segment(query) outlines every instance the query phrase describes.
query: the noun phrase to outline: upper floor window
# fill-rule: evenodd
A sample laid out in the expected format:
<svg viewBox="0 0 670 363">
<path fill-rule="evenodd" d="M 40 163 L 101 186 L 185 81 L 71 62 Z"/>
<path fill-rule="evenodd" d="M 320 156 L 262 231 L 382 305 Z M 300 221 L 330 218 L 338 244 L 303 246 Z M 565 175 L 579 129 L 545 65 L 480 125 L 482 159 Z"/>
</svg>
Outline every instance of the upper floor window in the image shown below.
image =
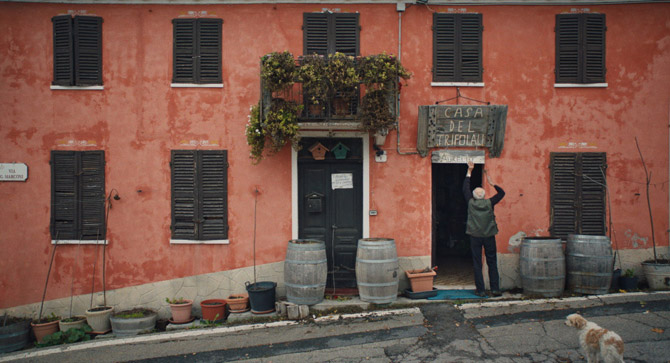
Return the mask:
<svg viewBox="0 0 670 363">
<path fill-rule="evenodd" d="M 227 172 L 228 166 L 226 150 L 173 150 L 171 157 L 172 205 L 172 222 L 171 227 L 173 240 L 185 240 L 189 241 L 198 240 L 228 240 Z"/>
<path fill-rule="evenodd" d="M 482 63 L 482 34 L 483 30 L 481 14 L 457 14 L 433 13 L 433 82 L 481 82 L 483 70 Z"/>
<path fill-rule="evenodd" d="M 189 18 L 173 19 L 173 83 L 216 84 L 222 83 L 222 19 L 206 18 L 193 19 Z"/>
<path fill-rule="evenodd" d="M 303 55 L 310 55 L 315 53 L 321 55 L 333 54 L 337 52 L 350 56 L 359 56 L 359 14 L 355 13 L 304 13 L 303 18 Z"/>
<path fill-rule="evenodd" d="M 53 28 L 53 86 L 87 86 L 102 85 L 102 18 L 94 16 L 79 16 L 61 15 L 52 18 Z"/>
<path fill-rule="evenodd" d="M 52 188 L 51 193 L 51 236 L 55 241 L 72 240 L 105 240 L 105 234 L 105 162 L 104 151 L 97 150 L 93 151 L 51 151 Z"/>
<path fill-rule="evenodd" d="M 605 64 L 605 45 L 606 19 L 604 14 L 589 14 L 556 14 L 556 83 L 573 83 L 584 84 L 605 82 L 606 69 Z"/>
</svg>

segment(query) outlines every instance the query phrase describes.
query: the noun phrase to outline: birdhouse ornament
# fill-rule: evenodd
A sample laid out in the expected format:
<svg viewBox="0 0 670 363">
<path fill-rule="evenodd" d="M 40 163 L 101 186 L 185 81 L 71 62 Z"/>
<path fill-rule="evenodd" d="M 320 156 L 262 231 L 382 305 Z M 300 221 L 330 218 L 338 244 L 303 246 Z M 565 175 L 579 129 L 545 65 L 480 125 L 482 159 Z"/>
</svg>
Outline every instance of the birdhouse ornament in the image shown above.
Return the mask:
<svg viewBox="0 0 670 363">
<path fill-rule="evenodd" d="M 314 160 L 323 160 L 325 159 L 325 155 L 329 150 L 329 149 L 325 147 L 325 146 L 318 142 L 314 144 L 308 149 L 310 151 L 312 155 Z"/>
</svg>

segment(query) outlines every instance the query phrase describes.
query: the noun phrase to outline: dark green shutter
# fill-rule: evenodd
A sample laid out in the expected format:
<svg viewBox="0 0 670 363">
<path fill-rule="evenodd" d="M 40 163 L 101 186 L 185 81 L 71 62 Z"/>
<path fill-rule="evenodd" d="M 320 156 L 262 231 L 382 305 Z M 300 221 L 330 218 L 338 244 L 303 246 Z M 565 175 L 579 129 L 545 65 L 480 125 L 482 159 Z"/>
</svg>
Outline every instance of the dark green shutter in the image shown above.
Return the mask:
<svg viewBox="0 0 670 363">
<path fill-rule="evenodd" d="M 74 16 L 74 37 L 75 81 L 76 85 L 102 85 L 102 18 L 89 16 Z"/>
<path fill-rule="evenodd" d="M 359 14 L 355 13 L 335 13 L 331 15 L 334 25 L 334 52 L 338 52 L 354 57 L 359 55 Z"/>
<path fill-rule="evenodd" d="M 556 83 L 592 83 L 605 82 L 605 35 L 606 27 L 604 14 L 557 14 L 556 19 Z"/>
<path fill-rule="evenodd" d="M 187 82 L 196 83 L 196 19 L 173 19 L 173 82 Z"/>
<path fill-rule="evenodd" d="M 76 176 L 77 172 L 77 163 L 76 152 L 72 151 L 51 151 L 51 173 L 52 177 L 51 208 L 51 239 L 70 240 L 79 239 L 76 216 L 78 215 L 77 194 L 78 185 Z"/>
<path fill-rule="evenodd" d="M 53 85 L 70 86 L 74 85 L 74 70 L 72 28 L 73 30 L 72 19 L 70 15 L 63 15 L 61 16 L 56 16 L 52 18 L 53 28 Z"/>
<path fill-rule="evenodd" d="M 606 71 L 605 62 L 605 34 L 606 30 L 604 14 L 583 14 L 584 24 L 584 44 L 583 48 L 584 54 L 584 83 L 591 83 L 605 82 L 605 75 Z"/>
<path fill-rule="evenodd" d="M 196 52 L 199 56 L 197 59 L 197 83 L 222 83 L 221 61 L 222 55 L 221 39 L 222 33 L 222 19 L 204 19 L 198 19 L 197 24 L 197 48 Z"/>
<path fill-rule="evenodd" d="M 227 208 L 227 151 L 200 151 L 198 156 L 199 172 L 200 218 L 201 222 L 201 226 L 199 239 L 203 240 L 222 239 L 228 239 Z"/>
<path fill-rule="evenodd" d="M 80 212 L 79 221 L 80 239 L 87 240 L 105 239 L 105 164 L 104 151 L 88 151 L 80 153 L 79 188 Z"/>
<path fill-rule="evenodd" d="M 196 172 L 196 150 L 173 150 L 171 157 L 171 178 L 172 184 L 171 189 L 172 221 L 171 226 L 173 239 L 188 239 L 193 240 L 197 238 L 197 201 L 198 197 L 197 193 Z"/>
<path fill-rule="evenodd" d="M 550 231 L 552 235 L 566 239 L 569 234 L 603 235 L 606 233 L 605 222 L 606 213 L 605 208 L 605 181 L 606 153 L 551 153 L 551 222 Z"/>
<path fill-rule="evenodd" d="M 482 14 L 444 14 L 434 13 L 433 18 L 433 81 L 440 82 L 480 82 L 482 78 Z"/>
<path fill-rule="evenodd" d="M 482 49 L 482 14 L 463 14 L 459 16 L 460 24 L 457 28 L 460 32 L 459 37 L 460 52 L 458 60 L 458 67 L 460 71 L 459 81 L 468 82 L 478 82 L 482 80 L 482 61 L 481 57 Z"/>
<path fill-rule="evenodd" d="M 328 17 L 326 13 L 303 13 L 303 54 L 307 55 L 311 55 L 315 53 L 324 56 L 328 54 Z"/>
<path fill-rule="evenodd" d="M 581 153 L 580 167 L 581 195 L 580 201 L 581 205 L 579 217 L 579 233 L 589 235 L 605 235 L 606 231 L 606 210 L 605 206 L 606 198 L 606 182 L 605 178 L 606 160 L 606 153 Z"/>
<path fill-rule="evenodd" d="M 359 14 L 355 13 L 303 13 L 303 54 L 308 55 L 314 54 L 325 55 L 332 54 L 339 52 L 351 56 L 355 56 L 359 55 Z"/>
<path fill-rule="evenodd" d="M 576 161 L 577 157 L 575 153 L 551 153 L 551 158 L 550 165 L 552 177 L 551 178 L 551 219 L 550 232 L 554 236 L 566 239 L 568 234 L 574 233 L 577 229 L 577 216 L 576 212 L 578 193 L 578 188 L 576 178 Z"/>
</svg>

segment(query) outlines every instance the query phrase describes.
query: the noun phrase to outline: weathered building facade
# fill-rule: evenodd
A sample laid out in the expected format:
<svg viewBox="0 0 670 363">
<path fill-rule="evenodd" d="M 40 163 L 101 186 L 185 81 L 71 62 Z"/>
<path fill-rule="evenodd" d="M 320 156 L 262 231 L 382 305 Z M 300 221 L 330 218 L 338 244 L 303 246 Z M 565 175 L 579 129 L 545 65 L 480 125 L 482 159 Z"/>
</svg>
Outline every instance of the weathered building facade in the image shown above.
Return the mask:
<svg viewBox="0 0 670 363">
<path fill-rule="evenodd" d="M 357 239 L 365 237 L 394 238 L 402 269 L 457 266 L 450 258 L 464 258 L 464 215 L 460 189 L 465 173 L 464 158 L 475 158 L 508 193 L 496 208 L 498 257 L 503 289 L 519 286 L 519 246 L 522 237 L 578 232 L 610 235 L 622 268 L 636 268 L 651 255 L 652 241 L 644 170 L 636 145 L 636 138 L 651 176 L 650 194 L 656 244 L 668 254 L 668 173 L 670 98 L 670 3 L 634 1 L 421 1 L 118 1 L 4 1 L 0 3 L 0 157 L 4 170 L 0 186 L 3 262 L 0 266 L 0 309 L 29 314 L 38 310 L 54 247 L 54 256 L 46 295 L 47 309 L 63 313 L 73 294 L 78 311 L 89 307 L 92 289 L 99 304 L 104 283 L 107 304 L 121 308 L 144 306 L 165 310 L 164 297 L 185 297 L 200 300 L 244 291 L 244 283 L 253 279 L 278 281 L 281 296 L 287 240 L 321 235 L 328 242 L 330 269 L 339 271 L 338 283 L 350 286 Z M 355 121 L 302 119 L 303 150 L 286 148 L 254 165 L 244 136 L 250 108 L 261 99 L 259 57 L 271 52 L 287 50 L 294 55 L 340 51 L 351 55 L 396 54 L 412 77 L 403 83 L 397 102 L 398 125 L 378 148 Z M 327 150 L 346 149 L 347 157 L 315 160 L 307 150 L 319 141 Z M 482 179 L 480 165 L 472 176 Z"/>
</svg>

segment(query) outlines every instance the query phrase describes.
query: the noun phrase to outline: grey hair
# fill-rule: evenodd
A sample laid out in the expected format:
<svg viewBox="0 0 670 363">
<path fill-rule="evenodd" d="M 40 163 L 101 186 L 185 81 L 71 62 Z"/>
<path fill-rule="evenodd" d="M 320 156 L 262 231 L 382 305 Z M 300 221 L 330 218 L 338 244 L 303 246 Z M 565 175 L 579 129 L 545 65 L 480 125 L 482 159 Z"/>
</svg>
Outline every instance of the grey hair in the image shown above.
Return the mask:
<svg viewBox="0 0 670 363">
<path fill-rule="evenodd" d="M 473 190 L 473 195 L 474 199 L 484 199 L 485 195 L 485 190 L 482 188 L 478 187 Z"/>
</svg>

